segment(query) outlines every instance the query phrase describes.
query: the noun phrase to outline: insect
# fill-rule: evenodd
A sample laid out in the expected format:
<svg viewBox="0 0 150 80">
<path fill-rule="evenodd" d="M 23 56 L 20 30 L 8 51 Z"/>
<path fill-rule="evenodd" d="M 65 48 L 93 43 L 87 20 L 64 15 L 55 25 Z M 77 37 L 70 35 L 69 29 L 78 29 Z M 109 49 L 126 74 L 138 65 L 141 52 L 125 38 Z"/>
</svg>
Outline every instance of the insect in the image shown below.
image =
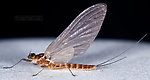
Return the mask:
<svg viewBox="0 0 150 80">
<path fill-rule="evenodd" d="M 44 68 L 45 67 L 55 70 L 60 69 L 65 69 L 65 68 L 69 69 L 69 70 L 73 76 L 76 76 L 72 73 L 71 69 L 90 70 L 95 69 L 98 67 L 99 67 L 111 64 L 123 59 L 127 57 L 125 57 L 121 58 L 113 62 L 109 63 L 106 62 L 108 62 L 111 60 L 112 60 L 124 53 L 126 50 L 118 55 L 104 62 L 97 65 L 89 65 L 79 64 L 75 64 L 67 63 L 74 57 L 75 57 L 79 56 L 84 53 L 88 49 L 90 45 L 93 41 L 97 35 L 101 27 L 104 20 L 106 14 L 107 8 L 106 4 L 102 3 L 98 3 L 100 4 L 96 4 L 88 8 L 81 13 L 75 19 L 52 43 L 48 46 L 45 52 L 46 53 L 41 53 L 36 55 L 35 53 L 29 53 L 28 58 L 28 59 L 23 58 L 18 62 L 12 66 L 8 67 L 2 67 L 5 68 L 5 69 L 14 67 L 16 65 L 22 61 L 22 60 L 25 61 L 32 63 L 36 63 L 43 67 L 39 72 L 32 76 L 35 76 L 39 74 Z M 144 36 L 136 43 L 138 43 L 146 36 Z"/>
</svg>

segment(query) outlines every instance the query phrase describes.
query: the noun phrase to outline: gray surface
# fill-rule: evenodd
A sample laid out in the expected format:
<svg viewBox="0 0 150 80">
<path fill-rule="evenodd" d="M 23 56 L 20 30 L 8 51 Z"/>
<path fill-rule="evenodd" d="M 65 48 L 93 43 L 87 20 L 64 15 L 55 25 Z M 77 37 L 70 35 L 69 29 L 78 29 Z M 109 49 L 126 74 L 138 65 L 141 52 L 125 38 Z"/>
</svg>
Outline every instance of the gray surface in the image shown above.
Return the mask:
<svg viewBox="0 0 150 80">
<path fill-rule="evenodd" d="M 0 68 L 0 80 L 73 80 L 71 79 L 80 80 L 150 80 L 150 44 L 145 42 L 142 42 L 136 47 L 126 52 L 126 53 L 119 57 L 120 58 L 126 56 L 127 58 L 121 61 L 111 65 L 97 69 L 98 70 L 86 71 L 76 71 L 72 70 L 74 74 L 78 75 L 75 77 L 73 77 L 68 70 L 54 70 L 46 69 L 39 74 L 38 76 L 34 77 L 31 76 L 36 73 L 41 69 L 38 65 L 34 65 L 26 62 L 23 62 L 11 69 L 4 69 Z M 47 38 L 32 38 L 27 39 L 18 39 L 4 40 L 0 40 L 0 67 L 5 66 L 9 66 L 15 63 L 21 59 L 22 58 L 26 58 L 26 57 L 30 51 L 38 53 L 40 52 L 44 52 L 46 48 L 52 40 L 53 39 Z M 109 59 L 110 58 L 118 54 L 122 51 L 126 49 L 128 47 L 134 44 L 137 41 L 109 40 L 102 39 L 100 40 L 96 40 L 91 46 L 85 54 L 79 57 L 75 58 L 71 60 L 71 63 L 95 64 L 97 64 Z"/>
</svg>

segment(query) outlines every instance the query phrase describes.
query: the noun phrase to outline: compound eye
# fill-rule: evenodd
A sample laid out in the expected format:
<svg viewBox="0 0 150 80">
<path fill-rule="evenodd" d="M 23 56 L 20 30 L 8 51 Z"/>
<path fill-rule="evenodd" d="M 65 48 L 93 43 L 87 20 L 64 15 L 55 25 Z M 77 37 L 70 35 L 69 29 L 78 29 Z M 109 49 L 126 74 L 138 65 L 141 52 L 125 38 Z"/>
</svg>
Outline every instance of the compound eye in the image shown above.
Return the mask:
<svg viewBox="0 0 150 80">
<path fill-rule="evenodd" d="M 35 56 L 35 53 L 32 53 L 33 56 Z"/>
<path fill-rule="evenodd" d="M 29 59 L 33 59 L 35 57 L 35 53 L 30 53 L 28 56 Z"/>
<path fill-rule="evenodd" d="M 32 56 L 35 56 L 35 53 L 31 53 L 28 55 Z"/>
<path fill-rule="evenodd" d="M 47 59 L 45 55 L 44 57 L 46 59 Z"/>
</svg>

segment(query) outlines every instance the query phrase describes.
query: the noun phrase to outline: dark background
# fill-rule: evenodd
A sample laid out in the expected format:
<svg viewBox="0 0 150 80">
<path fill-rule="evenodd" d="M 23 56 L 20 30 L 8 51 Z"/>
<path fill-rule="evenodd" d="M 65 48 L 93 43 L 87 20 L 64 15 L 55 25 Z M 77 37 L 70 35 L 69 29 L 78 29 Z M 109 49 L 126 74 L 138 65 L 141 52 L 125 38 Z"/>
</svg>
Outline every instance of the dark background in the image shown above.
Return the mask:
<svg viewBox="0 0 150 80">
<path fill-rule="evenodd" d="M 55 0 L 57 1 L 49 1 L 51 0 L 43 1 L 45 0 L 38 1 L 34 0 L 36 1 L 13 1 L 3 2 L 2 4 L 1 14 L 2 12 L 1 19 L 0 39 L 13 38 L 18 38 L 39 37 L 57 37 L 73 20 L 77 15 L 87 8 L 97 3 L 106 3 L 107 5 L 107 14 L 100 32 L 98 36 L 98 38 L 107 38 L 124 39 L 128 39 L 137 40 L 143 36 L 144 34 L 148 33 L 148 36 L 143 40 L 148 41 L 150 41 L 150 26 L 148 26 L 150 17 L 148 17 L 149 13 L 149 7 L 148 0 L 140 0 L 142 1 L 134 0 L 87 0 L 61 1 Z"/>
</svg>

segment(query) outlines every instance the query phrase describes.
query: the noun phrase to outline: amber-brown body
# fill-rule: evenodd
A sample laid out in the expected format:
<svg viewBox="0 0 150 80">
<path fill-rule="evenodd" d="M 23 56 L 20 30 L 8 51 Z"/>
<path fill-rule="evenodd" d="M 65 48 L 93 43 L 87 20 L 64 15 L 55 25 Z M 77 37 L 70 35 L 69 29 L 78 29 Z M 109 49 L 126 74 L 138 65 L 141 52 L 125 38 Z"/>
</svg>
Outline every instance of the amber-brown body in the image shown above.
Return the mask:
<svg viewBox="0 0 150 80">
<path fill-rule="evenodd" d="M 35 55 L 36 56 L 32 59 L 31 63 L 36 63 L 40 65 L 41 67 L 45 67 L 50 68 L 54 70 L 59 69 L 63 69 L 68 68 L 73 69 L 86 70 L 91 70 L 96 68 L 96 65 L 90 65 L 76 64 L 71 64 L 65 63 L 61 64 L 53 63 L 49 61 L 42 57 L 45 55 L 42 53 L 41 54 Z"/>
</svg>

